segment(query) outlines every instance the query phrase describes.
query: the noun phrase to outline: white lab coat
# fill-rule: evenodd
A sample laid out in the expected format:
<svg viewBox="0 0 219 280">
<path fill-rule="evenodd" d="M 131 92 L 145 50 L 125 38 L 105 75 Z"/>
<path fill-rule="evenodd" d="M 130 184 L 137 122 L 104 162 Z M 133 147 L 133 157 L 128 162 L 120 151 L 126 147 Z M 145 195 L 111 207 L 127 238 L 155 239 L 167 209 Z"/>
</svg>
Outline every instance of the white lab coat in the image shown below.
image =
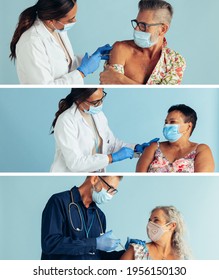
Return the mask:
<svg viewBox="0 0 219 280">
<path fill-rule="evenodd" d="M 37 19 L 36 20 L 32 27 L 23 33 L 16 46 L 16 64 L 18 77 L 21 84 L 84 84 L 83 79 L 77 68 L 81 62 L 81 58 L 74 56 L 71 44 L 66 31 L 60 34 L 72 60 L 72 66 L 69 72 L 69 68 L 63 48 L 58 43 L 50 32 L 46 28 L 41 20 Z"/>
<path fill-rule="evenodd" d="M 51 172 L 104 172 L 106 166 L 110 163 L 107 155 L 117 151 L 124 146 L 134 149 L 135 144 L 127 144 L 122 141 L 117 139 L 113 134 L 108 125 L 108 122 L 103 112 L 93 115 L 94 120 L 99 134 L 102 139 L 102 154 L 96 154 L 92 155 L 92 151 L 95 144 L 95 141 L 92 130 L 74 103 L 73 103 L 72 107 L 63 112 L 58 118 L 54 129 L 54 133 L 56 144 L 56 149 L 54 161 L 51 167 Z"/>
</svg>

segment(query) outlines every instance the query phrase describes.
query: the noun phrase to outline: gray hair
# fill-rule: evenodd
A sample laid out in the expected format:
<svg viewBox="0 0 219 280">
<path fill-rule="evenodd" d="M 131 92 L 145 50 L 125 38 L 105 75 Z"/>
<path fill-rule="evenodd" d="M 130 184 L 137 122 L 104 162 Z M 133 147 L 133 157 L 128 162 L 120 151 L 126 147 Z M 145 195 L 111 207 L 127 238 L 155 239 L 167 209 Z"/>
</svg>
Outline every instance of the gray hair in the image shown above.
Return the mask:
<svg viewBox="0 0 219 280">
<path fill-rule="evenodd" d="M 170 24 L 172 19 L 173 13 L 173 7 L 168 2 L 161 0 L 140 0 L 138 4 L 138 9 L 139 7 L 140 12 L 146 10 L 150 10 L 157 11 L 160 13 L 155 15 L 161 22 L 162 23 L 166 23 Z"/>
<path fill-rule="evenodd" d="M 117 177 L 119 180 L 120 182 L 123 178 L 123 176 L 118 176 L 115 175 L 111 176 L 99 176 L 103 178 Z"/>
<path fill-rule="evenodd" d="M 163 211 L 166 218 L 167 223 L 170 222 L 174 222 L 176 223 L 176 227 L 173 233 L 171 242 L 172 248 L 173 248 L 176 255 L 181 259 L 189 259 L 191 258 L 191 254 L 190 250 L 189 250 L 184 238 L 185 232 L 186 232 L 185 225 L 183 218 L 181 214 L 177 209 L 176 207 L 172 206 L 157 206 L 150 212 L 152 213 L 156 210 L 161 210 Z"/>
</svg>

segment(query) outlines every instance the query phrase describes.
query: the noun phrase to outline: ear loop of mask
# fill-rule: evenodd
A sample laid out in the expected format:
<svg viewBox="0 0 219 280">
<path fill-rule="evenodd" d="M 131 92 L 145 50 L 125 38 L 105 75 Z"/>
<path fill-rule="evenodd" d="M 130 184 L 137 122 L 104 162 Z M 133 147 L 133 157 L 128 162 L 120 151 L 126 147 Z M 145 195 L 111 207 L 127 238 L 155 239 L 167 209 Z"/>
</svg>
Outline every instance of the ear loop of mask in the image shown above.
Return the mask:
<svg viewBox="0 0 219 280">
<path fill-rule="evenodd" d="M 188 129 L 185 131 L 180 133 L 184 135 L 185 134 L 188 132 L 189 132 L 189 126 Z M 187 123 L 183 123 L 185 124 L 189 124 L 189 122 L 185 122 Z"/>
</svg>

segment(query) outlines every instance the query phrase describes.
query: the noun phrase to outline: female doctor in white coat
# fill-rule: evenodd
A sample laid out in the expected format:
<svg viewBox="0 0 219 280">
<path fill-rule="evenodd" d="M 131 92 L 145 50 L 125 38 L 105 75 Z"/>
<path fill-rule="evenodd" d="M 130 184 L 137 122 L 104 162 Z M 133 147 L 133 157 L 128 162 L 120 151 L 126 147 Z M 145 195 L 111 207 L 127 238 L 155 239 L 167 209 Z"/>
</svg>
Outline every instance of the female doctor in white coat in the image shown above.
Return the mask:
<svg viewBox="0 0 219 280">
<path fill-rule="evenodd" d="M 67 31 L 74 25 L 76 21 L 77 5 L 76 0 L 39 0 L 36 4 L 28 8 L 21 13 L 18 24 L 13 36 L 10 46 L 11 51 L 10 58 L 16 60 L 17 73 L 21 84 L 83 84 L 83 78 L 87 75 L 92 73 L 98 68 L 101 59 L 108 59 L 108 54 L 111 48 L 109 45 L 98 48 L 94 54 L 89 57 L 87 53 L 82 59 L 74 55 L 71 44 L 68 38 Z"/>
<path fill-rule="evenodd" d="M 68 96 L 59 102 L 59 109 L 56 114 L 52 125 L 56 143 L 56 151 L 54 161 L 51 168 L 51 172 L 104 172 L 106 168 L 109 164 L 129 158 L 133 158 L 134 152 L 141 153 L 146 146 L 150 145 L 150 143 L 136 144 L 128 144 L 116 138 L 113 134 L 108 125 L 107 119 L 102 111 L 102 106 L 103 100 L 106 95 L 103 89 L 91 88 L 73 88 Z M 157 139 L 155 139 L 150 142 L 157 141 Z"/>
</svg>

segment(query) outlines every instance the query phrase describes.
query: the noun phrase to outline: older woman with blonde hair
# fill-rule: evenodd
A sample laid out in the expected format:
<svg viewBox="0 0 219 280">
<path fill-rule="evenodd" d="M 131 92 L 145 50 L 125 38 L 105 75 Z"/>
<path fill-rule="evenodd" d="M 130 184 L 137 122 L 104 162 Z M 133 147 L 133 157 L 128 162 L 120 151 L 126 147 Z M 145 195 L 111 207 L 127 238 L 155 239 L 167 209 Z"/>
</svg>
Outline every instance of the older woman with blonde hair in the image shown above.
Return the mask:
<svg viewBox="0 0 219 280">
<path fill-rule="evenodd" d="M 122 255 L 121 259 L 124 260 L 182 260 L 190 258 L 190 253 L 185 241 L 184 237 L 185 231 L 185 225 L 181 213 L 173 206 L 158 206 L 152 210 L 147 226 L 147 234 L 151 241 L 152 242 L 146 243 L 145 241 L 137 240 L 133 241 L 137 243 L 130 243 L 130 245 L 126 252 Z"/>
</svg>

